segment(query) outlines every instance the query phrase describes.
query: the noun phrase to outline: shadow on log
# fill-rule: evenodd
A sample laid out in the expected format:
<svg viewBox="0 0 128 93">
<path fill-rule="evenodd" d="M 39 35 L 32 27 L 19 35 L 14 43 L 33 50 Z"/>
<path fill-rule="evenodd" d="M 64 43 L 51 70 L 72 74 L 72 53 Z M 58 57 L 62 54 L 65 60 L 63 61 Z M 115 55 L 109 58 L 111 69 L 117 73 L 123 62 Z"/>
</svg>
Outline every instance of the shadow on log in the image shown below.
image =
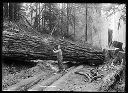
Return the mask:
<svg viewBox="0 0 128 93">
<path fill-rule="evenodd" d="M 56 56 L 52 51 L 54 47 L 58 44 L 60 44 L 63 52 L 63 57 L 65 61 L 71 61 L 86 62 L 88 60 L 93 60 L 95 63 L 95 60 L 101 62 L 101 64 L 104 60 L 104 56 L 102 52 L 103 51 L 98 51 L 93 48 L 92 46 L 88 47 L 83 47 L 79 45 L 74 42 L 69 41 L 65 39 L 56 39 L 51 36 L 41 36 L 39 32 L 37 36 L 37 31 L 35 35 L 31 33 L 28 30 L 28 29 L 23 26 L 18 26 L 20 30 L 16 32 L 15 29 L 11 30 L 4 30 L 3 33 L 3 42 L 2 51 L 2 55 L 6 57 L 7 56 L 17 58 L 23 60 L 39 59 L 52 60 L 56 60 Z"/>
</svg>

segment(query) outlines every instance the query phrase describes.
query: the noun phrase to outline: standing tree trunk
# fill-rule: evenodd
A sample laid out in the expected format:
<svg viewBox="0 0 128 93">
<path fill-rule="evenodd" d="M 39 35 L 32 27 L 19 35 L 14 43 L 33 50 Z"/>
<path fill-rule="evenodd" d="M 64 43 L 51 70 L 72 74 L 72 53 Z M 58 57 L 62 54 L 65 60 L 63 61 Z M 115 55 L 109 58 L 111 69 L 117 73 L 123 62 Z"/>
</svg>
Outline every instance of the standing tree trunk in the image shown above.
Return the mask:
<svg viewBox="0 0 128 93">
<path fill-rule="evenodd" d="M 20 17 L 19 12 L 21 8 L 21 3 L 18 3 L 17 6 L 17 20 L 20 20 Z"/>
<path fill-rule="evenodd" d="M 108 46 L 110 47 L 112 43 L 112 35 L 113 31 L 110 29 L 108 29 Z"/>
<path fill-rule="evenodd" d="M 45 28 L 45 19 L 44 14 L 42 14 L 43 16 L 43 28 Z M 46 11 L 46 4 L 44 4 L 44 9 L 45 7 L 44 11 Z"/>
<path fill-rule="evenodd" d="M 42 28 L 44 28 L 44 16 L 42 11 Z M 45 7 L 44 7 L 45 8 Z M 45 9 L 44 9 L 45 10 Z"/>
<path fill-rule="evenodd" d="M 12 21 L 13 20 L 12 13 L 13 13 L 12 8 L 13 8 L 12 3 L 9 3 L 9 21 Z"/>
<path fill-rule="evenodd" d="M 85 36 L 85 41 L 87 41 L 87 3 L 86 5 L 86 25 Z"/>
<path fill-rule="evenodd" d="M 38 30 L 38 21 L 37 8 L 37 3 L 36 5 L 36 14 L 34 24 L 34 28 Z"/>
<path fill-rule="evenodd" d="M 74 9 L 74 40 L 75 38 L 75 7 Z"/>
<path fill-rule="evenodd" d="M 52 17 L 50 15 L 49 22 L 49 29 L 51 32 L 52 28 L 51 19 Z M 52 14 L 51 9 L 51 3 L 49 3 L 49 13 Z"/>
<path fill-rule="evenodd" d="M 60 25 L 61 31 L 61 35 L 62 33 L 62 9 L 60 12 L 60 19 L 61 27 Z"/>
<path fill-rule="evenodd" d="M 39 25 L 38 23 L 39 27 L 38 26 L 39 29 L 38 30 L 40 31 L 40 14 L 39 17 Z M 39 15 L 41 11 L 40 10 L 40 2 L 39 5 Z"/>
<path fill-rule="evenodd" d="M 68 25 L 69 27 L 68 21 L 69 9 L 68 10 L 69 4 L 67 2 L 67 36 L 68 34 Z"/>
<path fill-rule="evenodd" d="M 15 20 L 14 17 L 14 4 L 16 3 L 12 3 L 12 20 L 14 21 Z"/>
<path fill-rule="evenodd" d="M 8 4 L 8 20 L 9 18 L 9 2 Z"/>
<path fill-rule="evenodd" d="M 8 9 L 9 11 L 8 3 L 3 3 L 3 18 L 8 18 Z"/>
<path fill-rule="evenodd" d="M 62 36 L 64 36 L 63 27 L 63 4 L 62 2 L 62 6 L 61 15 L 61 30 Z"/>
<path fill-rule="evenodd" d="M 19 4 L 15 3 L 13 5 L 13 16 L 15 23 L 17 21 L 18 17 L 17 15 L 18 11 L 18 5 Z"/>
<path fill-rule="evenodd" d="M 31 8 L 31 26 L 32 24 L 32 20 L 33 10 Z M 30 7 L 32 5 L 31 3 Z"/>
</svg>

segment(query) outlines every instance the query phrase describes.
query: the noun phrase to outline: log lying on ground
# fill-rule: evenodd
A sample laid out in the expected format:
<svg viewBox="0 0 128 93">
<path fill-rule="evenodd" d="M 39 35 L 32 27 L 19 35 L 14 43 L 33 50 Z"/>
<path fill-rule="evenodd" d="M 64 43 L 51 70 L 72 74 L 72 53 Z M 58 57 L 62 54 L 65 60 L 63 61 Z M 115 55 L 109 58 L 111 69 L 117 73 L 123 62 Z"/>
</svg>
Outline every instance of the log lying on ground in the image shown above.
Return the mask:
<svg viewBox="0 0 128 93">
<path fill-rule="evenodd" d="M 87 60 L 98 60 L 99 62 L 104 60 L 104 56 L 102 52 L 103 51 L 98 51 L 93 48 L 92 46 L 88 47 L 83 47 L 77 44 L 67 40 L 63 39 L 56 39 L 50 36 L 44 37 L 46 36 L 42 36 L 41 38 L 40 33 L 38 36 L 30 33 L 29 34 L 26 28 L 24 31 L 14 32 L 16 31 L 10 30 L 12 31 L 8 30 L 6 31 L 5 29 L 3 32 L 3 40 L 2 55 L 7 56 L 13 57 L 17 57 L 19 60 L 20 58 L 27 59 L 43 59 L 56 60 L 56 56 L 52 51 L 55 45 L 60 44 L 63 52 L 63 56 L 64 60 L 71 61 L 79 61 L 79 62 Z M 23 30 L 23 27 L 22 28 Z"/>
<path fill-rule="evenodd" d="M 56 81 L 48 87 L 45 89 L 43 90 L 46 91 L 57 91 L 57 89 L 63 81 L 65 81 L 71 73 L 73 73 L 83 68 L 83 65 L 81 65 L 77 67 L 67 73 L 62 77 L 58 80 Z M 53 86 L 55 87 L 52 87 Z"/>
<path fill-rule="evenodd" d="M 117 66 L 113 67 L 113 70 L 109 72 L 111 73 L 106 74 L 101 80 L 95 81 L 88 83 L 84 86 L 86 86 L 84 89 L 84 91 L 91 92 L 105 92 L 106 91 L 107 92 L 111 86 L 113 86 L 118 82 L 120 77 L 121 77 L 120 74 L 121 74 L 123 69 L 122 65 Z"/>
<path fill-rule="evenodd" d="M 48 87 L 54 82 L 64 75 L 66 72 L 62 73 L 58 73 L 55 75 L 47 79 L 47 80 L 40 83 L 36 85 L 27 91 L 41 91 Z M 70 71 L 72 69 L 74 69 L 74 67 L 72 67 L 67 70 Z"/>
<path fill-rule="evenodd" d="M 52 73 L 50 73 L 47 75 L 48 74 L 43 72 L 37 76 L 32 77 L 27 79 L 25 79 L 14 85 L 13 85 L 6 90 L 3 91 L 21 91 L 21 90 L 25 91 L 26 90 L 37 83 L 43 78 L 44 78 L 47 76 L 48 76 Z M 44 76 L 45 76 L 45 77 L 44 77 Z"/>
<path fill-rule="evenodd" d="M 97 90 L 99 91 L 103 91 L 101 92 L 105 91 L 108 91 L 109 87 L 113 85 L 118 81 L 120 80 L 116 80 L 121 76 L 119 76 L 121 73 L 123 69 L 122 66 L 115 67 L 118 68 L 113 72 L 112 72 L 105 77 L 104 76 L 103 81 L 99 89 Z M 118 77 L 118 78 L 117 79 L 117 77 Z"/>
<path fill-rule="evenodd" d="M 32 89 L 27 90 L 30 91 L 41 91 L 51 84 L 63 75 L 59 73 L 60 74 L 57 74 L 51 77 L 45 81 L 36 85 L 33 87 L 32 88 Z"/>
</svg>

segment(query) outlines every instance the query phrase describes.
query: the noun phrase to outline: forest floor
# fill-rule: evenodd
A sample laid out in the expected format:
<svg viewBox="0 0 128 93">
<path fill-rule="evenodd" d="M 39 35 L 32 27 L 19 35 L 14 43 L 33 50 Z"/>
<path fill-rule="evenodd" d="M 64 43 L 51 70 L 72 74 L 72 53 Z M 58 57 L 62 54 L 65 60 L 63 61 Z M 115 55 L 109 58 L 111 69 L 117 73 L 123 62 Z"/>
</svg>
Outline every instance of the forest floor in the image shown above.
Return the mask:
<svg viewBox="0 0 128 93">
<path fill-rule="evenodd" d="M 53 71 L 53 70 L 46 66 L 42 66 L 45 64 L 41 65 L 43 64 L 37 64 L 36 66 L 32 67 L 23 66 L 19 67 L 20 66 L 16 67 L 18 66 L 8 65 L 3 63 L 2 66 L 2 88 L 3 90 L 6 89 L 11 86 L 23 80 L 28 78 L 33 77 L 43 72 L 48 73 L 54 72 Z"/>
<path fill-rule="evenodd" d="M 52 65 L 44 64 L 40 63 L 33 67 L 29 68 L 25 67 L 19 68 L 15 68 L 15 71 L 14 69 L 12 73 L 10 70 L 11 67 L 12 69 L 12 65 L 9 69 L 9 65 L 8 67 L 4 64 L 3 63 L 2 70 L 2 90 L 7 90 L 11 86 L 17 84 L 19 82 L 24 80 L 28 78 L 35 77 L 44 72 L 44 76 L 42 77 L 43 81 L 40 81 L 36 84 L 32 86 L 33 87 L 41 83 L 42 82 L 44 82 L 44 80 L 55 75 L 55 74 L 58 70 L 57 65 L 53 65 L 51 64 L 55 61 L 49 60 L 47 60 L 47 64 L 48 63 Z M 83 75 L 78 74 L 71 71 L 68 71 L 68 72 L 44 89 L 42 90 L 45 91 L 98 91 L 99 86 L 100 86 L 101 79 L 97 80 L 99 81 L 94 81 L 90 82 L 88 78 Z M 86 65 L 81 68 L 77 70 L 76 69 L 76 73 L 78 71 L 85 72 L 85 73 L 90 71 L 91 70 L 96 68 L 92 66 L 88 66 Z M 118 83 L 115 88 L 115 85 L 114 88 L 107 90 L 111 92 L 124 91 L 124 86 L 119 89 L 119 88 L 116 87 L 123 85 L 123 84 L 119 83 L 121 84 Z M 108 70 L 107 72 L 106 73 L 105 71 L 100 73 L 108 74 Z M 27 89 L 27 91 L 31 90 L 31 86 L 30 88 Z M 42 62 L 46 62 L 46 60 Z M 41 61 L 40 59 L 39 61 Z M 21 91 L 20 89 L 19 91 Z M 23 91 L 25 91 L 24 89 Z M 55 87 L 52 87 L 53 86 Z"/>
</svg>

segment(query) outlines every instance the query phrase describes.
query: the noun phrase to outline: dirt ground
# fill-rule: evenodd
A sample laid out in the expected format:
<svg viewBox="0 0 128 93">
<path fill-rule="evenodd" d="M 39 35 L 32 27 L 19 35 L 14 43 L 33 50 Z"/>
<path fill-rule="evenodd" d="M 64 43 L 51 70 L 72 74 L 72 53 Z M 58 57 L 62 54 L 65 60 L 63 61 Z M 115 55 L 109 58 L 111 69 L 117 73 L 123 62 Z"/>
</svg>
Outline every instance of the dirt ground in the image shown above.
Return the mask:
<svg viewBox="0 0 128 93">
<path fill-rule="evenodd" d="M 2 90 L 5 89 L 6 89 L 11 86 L 25 79 L 36 76 L 37 75 L 38 75 L 43 72 L 48 73 L 46 75 L 50 73 L 52 73 L 55 71 L 53 70 L 48 66 L 47 66 L 44 64 L 39 63 L 39 64 L 36 65 L 36 66 L 29 68 L 22 66 L 22 70 L 21 68 L 17 68 L 10 66 L 8 66 L 4 64 L 2 67 Z M 13 68 L 16 68 L 14 69 L 13 70 L 12 72 L 11 69 Z"/>
<path fill-rule="evenodd" d="M 98 78 L 97 80 L 91 81 L 86 76 L 75 73 L 70 73 L 72 74 L 68 75 L 68 77 L 60 82 L 61 83 L 54 84 L 54 83 L 49 87 L 54 87 L 52 88 L 47 88 L 43 91 L 85 91 L 89 92 L 89 91 L 91 92 L 102 91 L 104 90 L 100 90 L 103 86 L 102 87 L 103 82 L 102 79 L 104 78 Z M 77 72 L 81 72 L 80 71 L 85 73 L 89 73 L 90 70 L 95 69 L 95 67 L 85 66 L 83 66 L 85 67 L 81 69 Z M 114 71 L 114 69 L 109 70 L 111 71 L 103 70 L 102 72 L 102 70 L 98 73 L 104 75 L 105 77 L 108 73 L 112 73 L 110 72 Z M 117 92 L 118 91 L 122 91 L 120 88 L 120 90 L 116 88 L 111 88 L 107 90 L 104 91 L 114 92 L 113 91 Z M 113 87 L 116 87 L 120 84 L 118 84 Z M 101 65 L 102 69 L 103 69 L 103 68 Z M 106 68 L 108 67 L 103 67 Z M 54 85 L 56 86 L 53 86 Z"/>
<path fill-rule="evenodd" d="M 36 76 L 37 75 L 38 75 L 43 72 L 45 73 L 44 80 L 40 81 L 39 83 L 43 82 L 45 79 L 45 78 L 53 76 L 51 75 L 55 73 L 59 70 L 58 69 L 56 64 L 57 63 L 51 60 L 47 60 L 49 61 L 44 60 L 43 63 L 39 63 L 34 67 L 28 69 L 22 70 L 14 74 L 3 75 L 2 78 L 2 89 L 4 90 L 13 85 L 25 79 Z M 90 92 L 95 91 L 99 91 L 99 88 L 102 83 L 102 78 L 98 78 L 95 82 L 95 79 L 94 81 L 90 81 L 90 78 L 89 78 L 84 75 L 83 75 L 76 73 L 72 73 L 70 74 L 66 77 L 66 78 L 61 81 L 55 86 L 53 88 L 45 87 L 47 88 L 42 91 L 92 91 Z M 112 88 L 106 91 L 114 92 L 112 91 L 124 91 L 124 87 L 123 83 L 119 83 L 121 84 L 115 84 L 117 85 Z M 87 73 L 91 73 L 89 72 L 93 69 L 95 69 L 95 67 L 89 66 L 84 66 L 83 68 L 77 71 L 78 72 Z M 102 66 L 98 68 L 101 69 L 99 72 L 100 74 L 105 75 L 106 75 L 112 71 L 112 67 L 111 69 L 108 69 L 111 71 L 105 70 L 105 69 L 109 68 L 106 66 Z M 49 86 L 55 85 L 53 84 L 57 81 L 53 82 L 54 83 Z M 50 64 L 45 64 L 46 62 Z M 37 61 L 41 61 L 43 60 L 39 60 Z M 103 68 L 104 70 L 103 72 L 102 70 Z"/>
</svg>

